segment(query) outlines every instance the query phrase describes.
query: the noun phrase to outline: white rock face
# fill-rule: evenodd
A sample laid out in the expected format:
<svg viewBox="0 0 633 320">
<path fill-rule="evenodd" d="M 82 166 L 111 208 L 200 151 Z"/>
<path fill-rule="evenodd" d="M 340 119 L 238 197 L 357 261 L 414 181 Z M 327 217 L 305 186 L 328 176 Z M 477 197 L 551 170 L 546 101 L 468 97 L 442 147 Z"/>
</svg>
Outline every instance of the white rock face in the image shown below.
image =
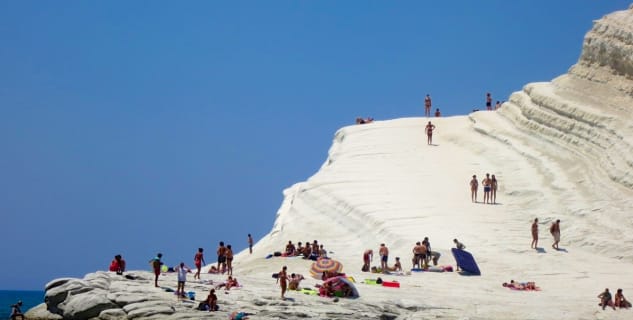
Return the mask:
<svg viewBox="0 0 633 320">
<path fill-rule="evenodd" d="M 286 189 L 272 231 L 255 245 L 253 256 L 244 251 L 235 257 L 235 273 L 244 287 L 218 294 L 221 309 L 212 317 L 225 319 L 232 310 L 255 313 L 254 319 L 425 319 L 631 319 L 632 311 L 621 310 L 604 313 L 597 307 L 596 295 L 606 287 L 623 288 L 630 301 L 633 271 L 633 131 L 633 8 L 611 14 L 597 21 L 585 39 L 580 59 L 567 73 L 550 82 L 528 84 L 495 112 L 480 111 L 467 116 L 429 119 L 437 126 L 433 146 L 427 146 L 424 127 L 428 119 L 418 118 L 400 119 L 346 127 L 337 131 L 327 159 L 317 174 Z M 49 313 L 40 306 L 28 312 L 29 319 L 89 318 L 100 319 L 198 319 L 210 314 L 195 310 L 197 303 L 177 300 L 173 294 L 154 287 L 151 273 L 134 271 L 135 281 L 111 273 L 97 272 L 80 279 L 57 279 L 46 285 Z M 273 251 L 281 251 L 287 240 L 309 242 L 318 239 L 331 255 L 343 263 L 345 272 L 356 279 L 361 298 L 338 301 L 294 292 L 286 294 L 293 299 L 282 301 L 271 274 L 287 264 L 289 271 L 308 275 L 311 262 L 295 258 L 262 258 Z M 479 277 L 460 276 L 456 273 L 420 273 L 402 277 L 360 273 L 362 251 L 372 248 L 377 255 L 378 245 L 385 242 L 390 249 L 390 266 L 398 255 L 405 269 L 409 269 L 412 244 L 429 235 L 434 251 L 441 252 L 440 264 L 455 264 L 450 252 L 453 238 L 459 238 L 474 255 L 483 274 Z M 495 174 L 500 182 L 496 206 L 471 202 L 468 182 L 474 173 L 481 180 L 486 172 Z M 536 282 L 541 292 L 512 292 L 500 286 L 511 279 Z M 562 219 L 562 251 L 550 249 L 549 223 Z M 378 276 L 402 283 L 398 289 L 366 285 L 361 280 Z M 530 249 L 530 225 L 535 216 L 541 220 L 539 250 Z M 194 291 L 200 302 L 213 285 L 187 282 L 186 291 Z M 175 275 L 161 277 L 161 285 L 176 288 Z M 205 274 L 203 279 L 221 282 L 225 276 Z M 309 288 L 318 282 L 308 278 L 301 284 Z"/>
</svg>

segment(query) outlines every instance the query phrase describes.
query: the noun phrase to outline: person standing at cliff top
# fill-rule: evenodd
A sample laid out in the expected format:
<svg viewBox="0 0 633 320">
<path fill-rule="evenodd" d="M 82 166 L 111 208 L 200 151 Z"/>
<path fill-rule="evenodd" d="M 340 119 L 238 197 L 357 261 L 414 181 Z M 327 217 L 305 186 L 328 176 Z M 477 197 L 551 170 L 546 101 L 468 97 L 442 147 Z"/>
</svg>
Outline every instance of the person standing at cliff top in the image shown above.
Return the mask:
<svg viewBox="0 0 633 320">
<path fill-rule="evenodd" d="M 439 108 L 436 108 L 435 115 L 435 117 L 441 117 L 441 113 Z"/>
<path fill-rule="evenodd" d="M 163 253 L 158 253 L 154 258 L 149 261 L 152 266 L 153 271 L 155 275 L 155 279 L 154 284 L 155 282 L 155 287 L 159 287 L 158 284 L 158 278 L 161 272 L 161 267 L 163 263 L 161 262 L 162 254 Z"/>
<path fill-rule="evenodd" d="M 492 98 L 490 92 L 486 93 L 486 108 L 488 111 L 492 110 Z"/>
<path fill-rule="evenodd" d="M 424 100 L 425 108 L 425 115 L 426 117 L 430 117 L 431 115 L 431 110 L 432 102 L 431 98 L 429 94 L 426 94 L 426 96 Z"/>
<path fill-rule="evenodd" d="M 253 240 L 252 236 L 250 235 L 252 234 L 248 234 L 248 240 L 249 250 L 249 254 L 252 254 Z"/>
<path fill-rule="evenodd" d="M 226 252 L 226 248 L 223 241 L 220 241 L 219 244 L 217 251 L 216 250 L 217 256 L 217 269 L 223 274 L 226 270 L 226 258 L 225 254 Z"/>
<path fill-rule="evenodd" d="M 179 299 L 184 297 L 185 295 L 184 288 L 185 286 L 187 273 L 192 271 L 184 264 L 186 263 L 182 262 L 174 269 L 177 273 L 177 284 L 176 295 L 177 295 Z"/>
<path fill-rule="evenodd" d="M 206 263 L 204 259 L 203 252 L 203 248 L 198 248 L 198 252 L 195 254 L 194 259 L 194 263 L 197 269 L 197 270 L 194 276 L 194 279 L 200 279 L 200 274 L 202 265 Z"/>
<path fill-rule="evenodd" d="M 476 175 L 473 175 L 471 181 L 470 180 L 471 196 L 471 201 L 475 203 L 477 203 L 477 197 L 478 185 L 478 181 Z"/>
<path fill-rule="evenodd" d="M 386 247 L 384 243 L 380 244 L 379 255 L 381 258 L 381 269 L 384 271 L 386 271 L 388 266 L 388 259 L 389 251 L 387 247 Z"/>
<path fill-rule="evenodd" d="M 433 130 L 435 129 L 435 125 L 432 124 L 431 121 L 429 121 L 425 128 L 425 130 L 427 134 L 427 143 L 428 145 L 432 145 L 432 138 Z"/>
<path fill-rule="evenodd" d="M 535 218 L 533 223 L 531 227 L 532 239 L 531 249 L 532 248 L 537 249 L 538 239 L 538 218 Z"/>
<path fill-rule="evenodd" d="M 495 110 L 498 110 L 499 109 L 501 105 L 500 101 L 496 101 Z"/>
<path fill-rule="evenodd" d="M 552 235 L 554 239 L 554 242 L 551 247 L 557 250 L 559 249 L 560 236 L 560 220 L 556 220 L 556 222 L 552 223 L 551 227 L 550 228 L 550 232 Z"/>
</svg>

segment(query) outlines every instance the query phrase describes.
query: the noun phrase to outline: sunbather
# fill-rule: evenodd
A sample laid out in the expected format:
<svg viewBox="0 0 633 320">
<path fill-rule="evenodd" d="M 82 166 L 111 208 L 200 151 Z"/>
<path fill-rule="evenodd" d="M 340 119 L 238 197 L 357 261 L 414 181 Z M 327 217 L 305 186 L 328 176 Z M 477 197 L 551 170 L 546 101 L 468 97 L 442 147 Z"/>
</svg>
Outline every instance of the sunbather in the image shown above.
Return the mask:
<svg viewBox="0 0 633 320">
<path fill-rule="evenodd" d="M 503 283 L 502 286 L 505 287 L 512 289 L 519 290 L 536 290 L 539 288 L 535 286 L 535 282 L 516 282 L 513 280 L 511 280 L 510 283 Z"/>
</svg>

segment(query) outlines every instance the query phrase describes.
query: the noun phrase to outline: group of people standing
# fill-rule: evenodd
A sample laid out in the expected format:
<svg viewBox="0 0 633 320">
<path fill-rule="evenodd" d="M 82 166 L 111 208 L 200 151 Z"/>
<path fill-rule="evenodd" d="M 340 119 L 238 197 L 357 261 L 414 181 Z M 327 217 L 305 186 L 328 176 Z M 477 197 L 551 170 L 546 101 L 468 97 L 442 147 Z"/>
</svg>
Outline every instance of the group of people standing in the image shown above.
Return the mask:
<svg viewBox="0 0 633 320">
<path fill-rule="evenodd" d="M 484 191 L 484 196 L 483 203 L 492 204 L 496 204 L 496 195 L 498 187 L 498 182 L 494 174 L 490 175 L 489 173 L 486 173 L 486 177 L 481 181 Z M 471 196 L 471 202 L 477 203 L 478 190 L 479 184 L 476 175 L 473 175 L 470 182 Z"/>
</svg>

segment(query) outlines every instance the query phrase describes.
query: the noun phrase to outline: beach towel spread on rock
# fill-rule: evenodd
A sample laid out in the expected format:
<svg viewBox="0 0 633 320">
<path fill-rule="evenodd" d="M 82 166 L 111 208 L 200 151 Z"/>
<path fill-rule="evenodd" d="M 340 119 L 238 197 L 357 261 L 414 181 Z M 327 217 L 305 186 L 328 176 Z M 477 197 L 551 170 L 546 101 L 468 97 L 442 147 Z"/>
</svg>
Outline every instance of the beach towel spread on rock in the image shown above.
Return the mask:
<svg viewBox="0 0 633 320">
<path fill-rule="evenodd" d="M 464 271 L 474 275 L 482 275 L 473 257 L 469 252 L 455 248 L 450 249 L 456 261 L 458 267 Z"/>
</svg>

